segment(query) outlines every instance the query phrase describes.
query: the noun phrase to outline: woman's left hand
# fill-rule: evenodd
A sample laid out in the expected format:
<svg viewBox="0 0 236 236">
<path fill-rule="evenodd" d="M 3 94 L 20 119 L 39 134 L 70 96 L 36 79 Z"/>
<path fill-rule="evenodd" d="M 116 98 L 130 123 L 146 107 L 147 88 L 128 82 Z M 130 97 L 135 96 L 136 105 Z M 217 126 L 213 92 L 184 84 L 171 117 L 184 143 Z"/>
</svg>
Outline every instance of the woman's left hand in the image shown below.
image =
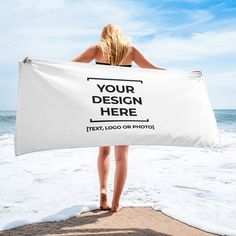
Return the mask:
<svg viewBox="0 0 236 236">
<path fill-rule="evenodd" d="M 191 72 L 196 73 L 197 73 L 201 76 L 202 76 L 202 72 L 198 70 L 195 70 Z"/>
</svg>

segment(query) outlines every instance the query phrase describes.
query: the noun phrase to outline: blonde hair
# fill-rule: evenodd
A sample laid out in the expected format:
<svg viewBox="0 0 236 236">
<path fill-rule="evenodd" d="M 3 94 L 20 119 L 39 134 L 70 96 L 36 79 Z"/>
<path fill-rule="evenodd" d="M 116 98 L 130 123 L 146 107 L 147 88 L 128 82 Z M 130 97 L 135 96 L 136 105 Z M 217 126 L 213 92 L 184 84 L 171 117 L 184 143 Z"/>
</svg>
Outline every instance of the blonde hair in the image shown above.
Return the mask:
<svg viewBox="0 0 236 236">
<path fill-rule="evenodd" d="M 98 45 L 102 52 L 102 54 L 105 60 L 112 65 L 117 65 L 122 64 L 131 50 L 132 49 L 130 41 L 122 31 L 119 25 L 109 24 L 103 28 L 100 41 L 99 41 Z"/>
</svg>

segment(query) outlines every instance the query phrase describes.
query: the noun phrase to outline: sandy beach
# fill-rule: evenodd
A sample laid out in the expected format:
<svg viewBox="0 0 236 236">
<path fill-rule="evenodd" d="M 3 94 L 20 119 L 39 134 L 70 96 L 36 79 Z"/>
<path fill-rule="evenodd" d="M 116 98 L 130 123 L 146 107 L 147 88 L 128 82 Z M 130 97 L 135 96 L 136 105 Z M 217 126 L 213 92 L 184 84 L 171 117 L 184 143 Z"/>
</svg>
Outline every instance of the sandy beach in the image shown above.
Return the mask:
<svg viewBox="0 0 236 236">
<path fill-rule="evenodd" d="M 171 236 L 169 235 L 178 236 L 202 236 L 217 235 L 215 234 L 211 234 L 186 224 L 185 224 L 149 207 L 125 207 L 115 214 L 109 211 L 100 211 L 98 209 L 81 213 L 79 217 L 73 217 L 64 221 L 56 222 L 36 223 L 1 232 L 0 235 L 5 236 L 34 235 L 47 236 L 58 235 L 62 236 L 89 235 L 148 235 Z"/>
</svg>

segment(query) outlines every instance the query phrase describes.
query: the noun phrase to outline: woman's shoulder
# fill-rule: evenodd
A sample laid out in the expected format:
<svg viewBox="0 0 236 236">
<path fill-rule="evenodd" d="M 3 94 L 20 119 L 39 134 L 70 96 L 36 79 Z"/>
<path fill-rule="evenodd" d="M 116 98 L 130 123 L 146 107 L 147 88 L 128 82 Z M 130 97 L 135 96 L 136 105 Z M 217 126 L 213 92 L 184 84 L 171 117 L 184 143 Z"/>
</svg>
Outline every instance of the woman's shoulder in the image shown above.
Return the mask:
<svg viewBox="0 0 236 236">
<path fill-rule="evenodd" d="M 131 45 L 131 53 L 133 60 L 135 56 L 139 51 L 136 46 L 137 45 Z"/>
<path fill-rule="evenodd" d="M 134 53 L 138 51 L 137 47 L 135 45 L 131 45 L 132 53 Z"/>
<path fill-rule="evenodd" d="M 89 48 L 95 52 L 93 53 L 99 54 L 101 50 L 101 47 L 99 43 L 94 43 L 92 44 L 91 44 Z"/>
<path fill-rule="evenodd" d="M 99 48 L 99 44 L 98 43 L 95 43 L 91 44 L 88 48 L 92 50 L 97 50 Z"/>
</svg>

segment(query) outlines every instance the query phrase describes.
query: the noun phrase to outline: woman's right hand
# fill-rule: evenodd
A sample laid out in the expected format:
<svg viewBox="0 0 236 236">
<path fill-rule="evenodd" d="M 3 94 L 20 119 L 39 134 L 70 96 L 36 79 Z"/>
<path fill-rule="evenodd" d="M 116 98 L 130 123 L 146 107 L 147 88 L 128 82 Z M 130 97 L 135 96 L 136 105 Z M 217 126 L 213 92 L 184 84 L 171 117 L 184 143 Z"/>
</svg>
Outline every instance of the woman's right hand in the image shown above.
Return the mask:
<svg viewBox="0 0 236 236">
<path fill-rule="evenodd" d="M 202 72 L 199 70 L 195 70 L 191 72 L 196 73 L 200 75 L 201 76 L 202 76 Z"/>
</svg>

